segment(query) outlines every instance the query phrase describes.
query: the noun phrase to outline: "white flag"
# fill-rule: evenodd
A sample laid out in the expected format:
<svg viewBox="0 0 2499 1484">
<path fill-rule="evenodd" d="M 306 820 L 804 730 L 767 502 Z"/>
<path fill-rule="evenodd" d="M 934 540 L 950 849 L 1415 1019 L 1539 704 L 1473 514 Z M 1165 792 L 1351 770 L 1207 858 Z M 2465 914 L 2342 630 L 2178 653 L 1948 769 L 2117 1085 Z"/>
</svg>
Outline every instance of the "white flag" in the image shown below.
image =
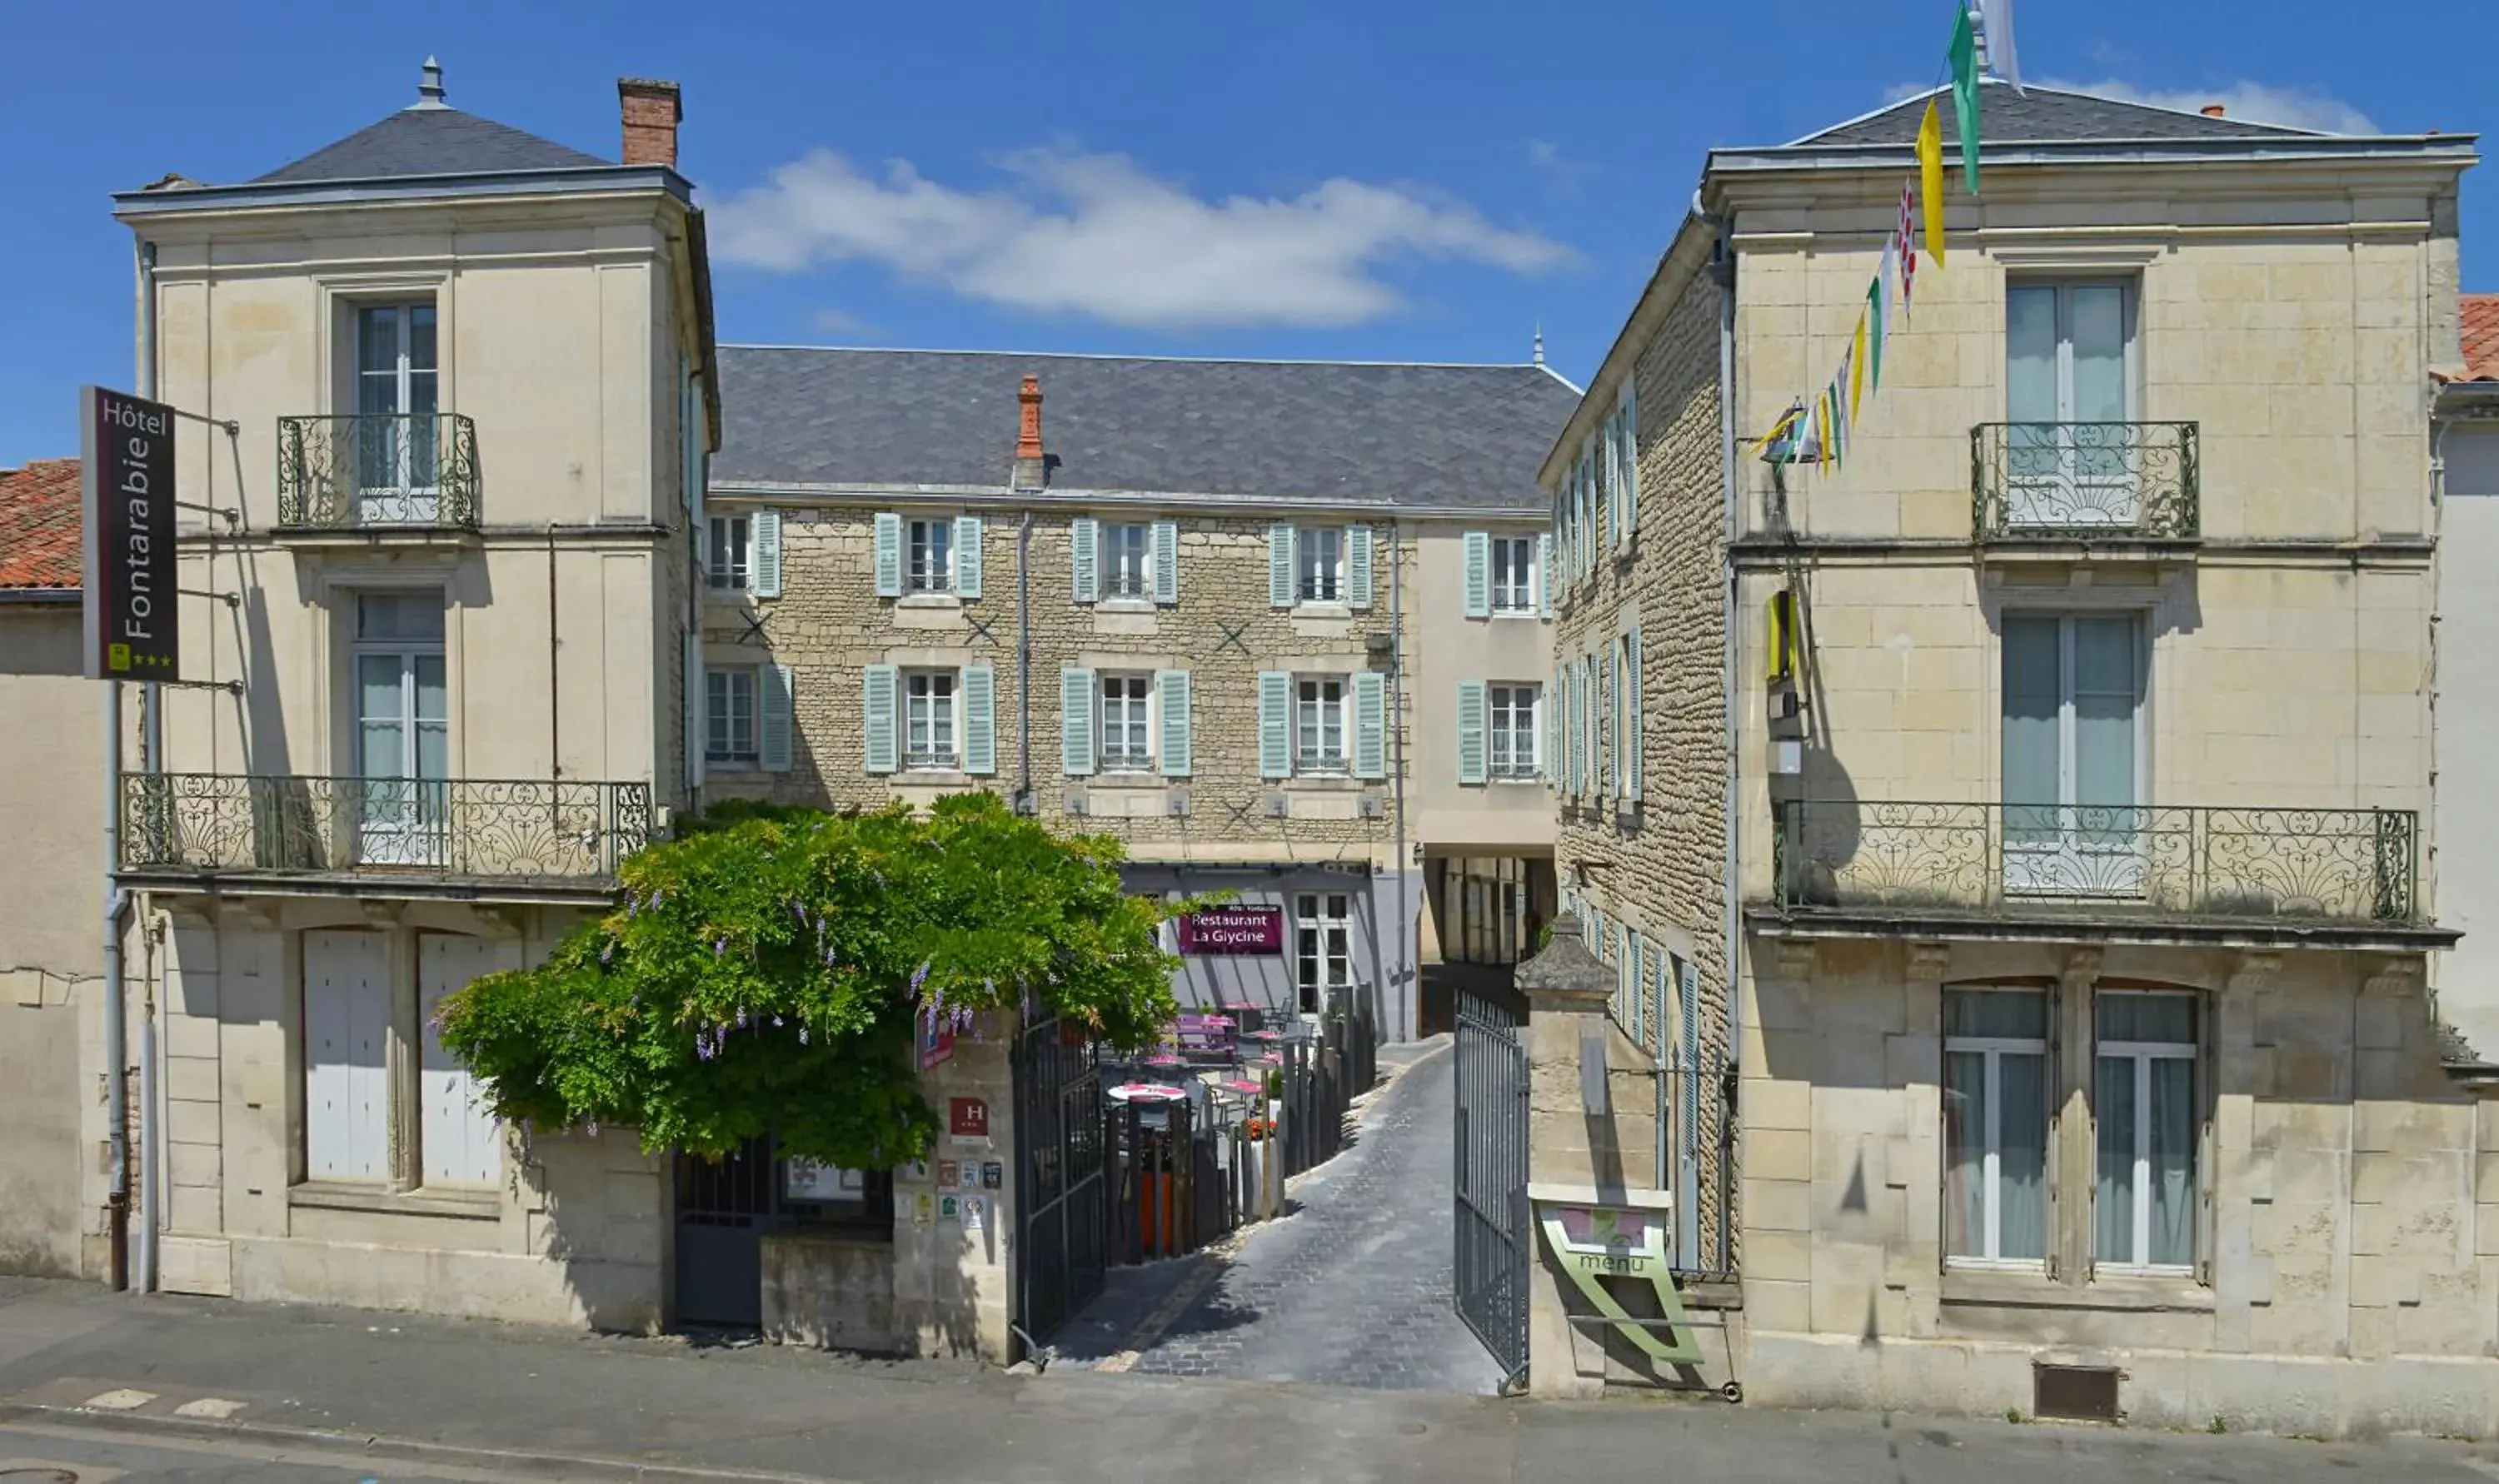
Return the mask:
<svg viewBox="0 0 2499 1484">
<path fill-rule="evenodd" d="M 2014 28 L 2013 0 L 1976 0 L 1985 46 L 1988 70 L 2014 87 L 2017 93 L 2023 91 Z"/>
</svg>

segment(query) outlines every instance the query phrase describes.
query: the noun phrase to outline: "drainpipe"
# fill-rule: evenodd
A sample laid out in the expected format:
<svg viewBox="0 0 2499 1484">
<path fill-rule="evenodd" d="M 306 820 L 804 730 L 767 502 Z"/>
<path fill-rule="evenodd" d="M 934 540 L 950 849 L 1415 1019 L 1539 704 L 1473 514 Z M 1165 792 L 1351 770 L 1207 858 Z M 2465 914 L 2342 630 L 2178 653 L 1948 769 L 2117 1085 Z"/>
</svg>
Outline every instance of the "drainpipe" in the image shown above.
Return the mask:
<svg viewBox="0 0 2499 1484">
<path fill-rule="evenodd" d="M 145 975 L 138 1062 L 140 1074 L 139 1102 L 144 1111 L 139 1186 L 139 1244 L 133 1278 L 140 1292 L 156 1288 L 158 1225 L 162 1215 L 157 1198 L 160 1127 L 152 946 L 144 956 Z M 150 402 L 158 398 L 158 309 L 155 277 L 157 255 L 154 243 L 143 242 L 138 247 L 141 305 L 141 332 L 138 396 Z M 150 682 L 142 686 L 141 752 L 143 771 L 152 779 L 163 769 L 160 685 Z M 125 1186 L 128 1178 L 126 1107 L 120 1094 L 115 1095 L 115 1114 L 124 1119 L 121 1138 Z M 141 892 L 138 912 L 143 935 L 151 930 L 151 902 Z M 123 991 L 121 966 L 117 963 L 111 987 L 118 1010 Z"/>
<path fill-rule="evenodd" d="M 560 735 L 560 666 L 559 662 L 560 633 L 558 614 L 558 571 L 556 529 L 551 523 L 546 533 L 547 638 L 549 680 L 549 778 L 551 782 L 562 780 Z"/>
<path fill-rule="evenodd" d="M 1030 685 L 1031 638 L 1029 597 L 1029 547 L 1033 514 L 1028 507 L 1021 513 L 1018 533 L 1018 685 L 1020 717 L 1019 731 L 1019 782 L 1014 807 L 1019 814 L 1037 815 L 1038 809 L 1033 794 L 1030 744 Z"/>
<path fill-rule="evenodd" d="M 1394 755 L 1394 865 L 1397 875 L 1397 919 L 1405 981 L 1400 991 L 1401 1022 L 1410 1040 L 1419 1028 L 1419 947 L 1413 935 L 1417 926 L 1410 916 L 1407 825 L 1407 771 L 1403 709 L 1402 529 L 1394 518 L 1389 524 L 1391 610 L 1392 625 L 1388 685 L 1388 724 Z"/>
<path fill-rule="evenodd" d="M 1723 816 L 1723 952 L 1728 993 L 1728 1064 L 1731 1070 L 1739 1065 L 1743 1013 L 1740 988 L 1740 833 L 1738 653 L 1739 578 L 1732 547 L 1739 532 L 1740 513 L 1735 382 L 1736 265 L 1732 245 L 1732 219 L 1706 212 L 1696 189 L 1692 211 L 1720 235 L 1709 272 L 1720 288 L 1719 353 L 1720 434 L 1724 512 L 1725 583 L 1722 603 L 1722 685 L 1725 748 Z"/>
<path fill-rule="evenodd" d="M 108 1187 L 111 1284 L 116 1292 L 129 1287 L 129 1202 L 128 1090 L 122 943 L 128 898 L 117 878 L 122 759 L 123 683 L 108 682 L 105 723 L 105 768 L 107 780 L 104 819 L 105 886 L 103 919 L 104 1046 L 109 1156 Z"/>
</svg>

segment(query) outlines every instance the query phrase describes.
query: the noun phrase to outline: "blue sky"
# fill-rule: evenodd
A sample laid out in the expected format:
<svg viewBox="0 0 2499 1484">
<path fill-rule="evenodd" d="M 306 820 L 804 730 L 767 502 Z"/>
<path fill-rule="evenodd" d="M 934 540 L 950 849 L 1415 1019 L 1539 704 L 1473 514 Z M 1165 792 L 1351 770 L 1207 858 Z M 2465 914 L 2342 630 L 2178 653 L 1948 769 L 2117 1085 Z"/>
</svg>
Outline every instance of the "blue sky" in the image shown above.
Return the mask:
<svg viewBox="0 0 2499 1484">
<path fill-rule="evenodd" d="M 616 149 L 616 76 L 665 76 L 685 85 L 684 166 L 713 209 L 720 330 L 729 340 L 1359 359 L 1523 361 L 1540 319 L 1552 363 L 1577 379 L 1601 357 L 1692 191 L 1706 147 L 1784 141 L 1936 80 L 1950 3 L 1486 4 L 1479 0 L 1284 0 L 1250 8 L 1180 3 L 716 6 L 434 3 L 416 8 L 227 4 L 18 7 L 0 118 L 16 179 L 0 271 L 0 467 L 76 450 L 74 388 L 130 380 L 130 248 L 107 196 L 173 171 L 216 183 L 249 178 L 411 102 L 420 59 L 440 54 L 453 105 L 605 155 Z M 2026 75 L 2322 126 L 2499 131 L 2499 7 L 2482 3 L 2406 12 L 2299 0 L 2018 0 L 2020 53 Z M 2499 291 L 2499 187 L 2486 165 L 2466 177 L 2465 285 Z"/>
</svg>

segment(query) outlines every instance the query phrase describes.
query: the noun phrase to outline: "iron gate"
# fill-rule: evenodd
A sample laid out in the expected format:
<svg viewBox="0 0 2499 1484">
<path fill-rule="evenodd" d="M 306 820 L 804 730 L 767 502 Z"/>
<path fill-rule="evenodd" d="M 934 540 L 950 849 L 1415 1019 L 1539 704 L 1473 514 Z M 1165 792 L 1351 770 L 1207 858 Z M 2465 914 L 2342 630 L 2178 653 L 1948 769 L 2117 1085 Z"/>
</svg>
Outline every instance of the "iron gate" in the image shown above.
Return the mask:
<svg viewBox="0 0 2499 1484">
<path fill-rule="evenodd" d="M 679 1152 L 675 1157 L 675 1317 L 682 1324 L 750 1328 L 761 1325 L 761 1241 L 765 1231 L 777 1223 L 776 1163 L 770 1135 L 758 1136 L 717 1161 Z"/>
<path fill-rule="evenodd" d="M 1454 1297 L 1459 1316 L 1491 1352 L 1513 1382 L 1525 1371 L 1528 1358 L 1529 1264 L 1535 1242 L 1527 1199 L 1529 1085 L 1527 1059 L 1520 1039 L 1521 1016 L 1505 1002 L 1462 989 L 1455 995 L 1455 1103 Z"/>
<path fill-rule="evenodd" d="M 1111 1194 L 1104 1171 L 1105 1126 L 1098 1061 L 1091 1038 L 1073 1022 L 1055 1017 L 1027 1027 L 1019 1037 L 1014 1064 L 1022 1237 L 1016 1322 L 1025 1347 L 1039 1344 L 1103 1285 L 1109 1255 Z"/>
</svg>

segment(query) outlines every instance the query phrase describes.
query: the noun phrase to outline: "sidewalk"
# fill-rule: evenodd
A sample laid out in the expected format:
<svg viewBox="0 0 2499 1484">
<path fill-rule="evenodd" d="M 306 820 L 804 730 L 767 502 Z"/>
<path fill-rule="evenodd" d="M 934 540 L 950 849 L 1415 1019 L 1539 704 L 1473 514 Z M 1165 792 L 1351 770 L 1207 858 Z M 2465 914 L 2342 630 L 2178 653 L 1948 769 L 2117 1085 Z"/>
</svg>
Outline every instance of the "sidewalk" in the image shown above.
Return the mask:
<svg viewBox="0 0 2499 1484">
<path fill-rule="evenodd" d="M 1749 1409 L 1713 1403 L 1526 1403 L 1486 1398 L 1092 1373 L 1064 1368 L 1031 1378 L 943 1363 L 876 1363 L 771 1347 L 724 1348 L 363 1312 L 115 1295 L 81 1285 L 0 1278 L 0 1422 L 108 1426 L 121 1438 L 177 1429 L 296 1443 L 307 1431 L 380 1440 L 373 1455 L 547 1477 L 632 1478 L 628 1464 L 670 1466 L 664 1478 L 766 1477 L 941 1484 L 984 1479 L 1105 1484 L 1217 1480 L 1464 1481 L 1608 1484 L 1634 1479 L 1910 1484 L 2057 1484 L 2174 1477 L 2250 1484 L 2395 1477 L 2417 1484 L 2483 1484 L 2499 1475 L 2499 1451 L 2407 1439 L 2365 1445 Z M 122 1388 L 146 1395 L 127 1413 L 77 1409 L 94 1397 Z M 226 1421 L 177 1419 L 175 1408 L 206 1399 L 235 1405 Z"/>
</svg>

